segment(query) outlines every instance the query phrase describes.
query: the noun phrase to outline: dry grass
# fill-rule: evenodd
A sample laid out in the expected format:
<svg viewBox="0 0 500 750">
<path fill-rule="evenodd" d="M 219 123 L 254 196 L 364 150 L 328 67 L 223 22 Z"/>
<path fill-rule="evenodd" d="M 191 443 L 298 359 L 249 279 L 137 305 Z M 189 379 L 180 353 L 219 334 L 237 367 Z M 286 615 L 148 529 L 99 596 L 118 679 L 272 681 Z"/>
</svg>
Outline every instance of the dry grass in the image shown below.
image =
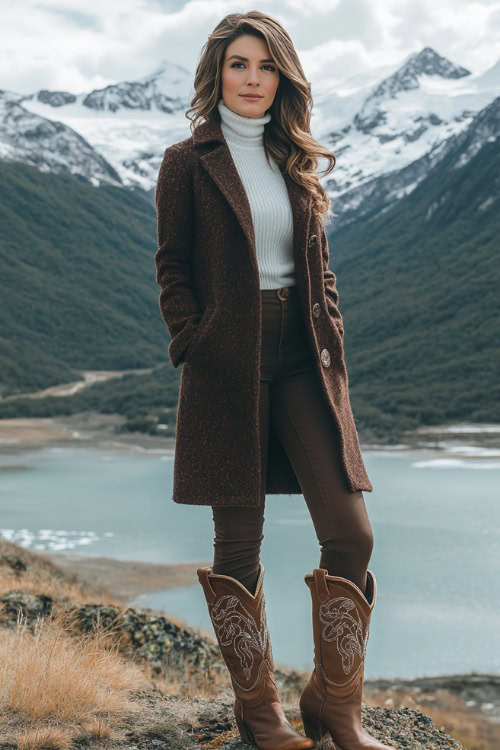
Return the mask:
<svg viewBox="0 0 500 750">
<path fill-rule="evenodd" d="M 75 617 L 70 608 L 65 611 L 62 606 L 55 606 L 50 616 L 38 619 L 30 626 L 20 612 L 16 628 L 0 628 L 0 741 L 16 743 L 20 750 L 65 749 L 70 747 L 75 737 L 108 741 L 122 735 L 116 728 L 120 718 L 136 713 L 139 709 L 130 696 L 133 690 L 152 687 L 143 670 L 136 664 L 122 656 L 112 628 L 104 629 L 97 627 L 89 633 L 82 634 L 75 624 Z M 121 603 L 103 589 L 99 591 L 86 585 L 73 576 L 67 576 L 42 554 L 32 552 L 5 540 L 0 540 L 0 596 L 16 588 L 28 593 L 49 595 L 58 603 L 70 603 L 76 607 L 90 600 L 122 607 Z M 0 607 L 0 622 L 4 607 L 3 603 Z"/>
<path fill-rule="evenodd" d="M 0 718 L 3 731 L 16 739 L 20 747 L 44 747 L 65 748 L 65 742 L 83 733 L 96 732 L 102 737 L 113 734 L 112 725 L 103 722 L 139 710 L 129 698 L 130 691 L 149 686 L 142 670 L 119 654 L 118 646 L 110 641 L 110 632 L 98 628 L 76 637 L 73 632 L 74 621 L 71 614 L 61 609 L 45 618 L 38 618 L 30 630 L 25 618 L 19 615 L 16 630 L 0 630 Z"/>
<path fill-rule="evenodd" d="M 96 626 L 92 632 L 83 634 L 76 623 L 76 614 L 72 609 L 90 602 L 112 604 L 122 611 L 126 608 L 122 600 L 114 596 L 103 587 L 96 587 L 62 570 L 44 554 L 26 549 L 0 538 L 0 596 L 16 589 L 27 593 L 50 596 L 56 602 L 51 615 L 38 619 L 30 626 L 20 612 L 15 630 L 11 627 L 2 628 L 4 604 L 0 603 L 0 742 L 16 744 L 20 750 L 65 750 L 72 747 L 75 739 L 98 742 L 99 746 L 109 744 L 115 739 L 123 739 L 123 727 L 132 721 L 139 733 L 158 723 L 161 706 L 134 700 L 133 692 L 142 689 L 160 697 L 179 696 L 188 699 L 210 699 L 219 697 L 222 689 L 231 687 L 228 671 L 209 677 L 193 673 L 188 664 L 181 670 L 173 669 L 162 677 L 155 676 L 149 663 L 137 664 L 119 653 L 119 643 L 124 636 L 118 633 L 118 624 L 111 628 L 102 629 Z M 188 626 L 185 621 L 169 618 L 183 628 Z M 216 642 L 213 635 L 207 634 L 212 642 Z"/>
<path fill-rule="evenodd" d="M 163 676 L 154 675 L 147 665 L 142 666 L 152 684 L 161 695 L 204 700 L 216 699 L 220 697 L 225 690 L 229 691 L 227 695 L 232 695 L 231 681 L 228 670 L 224 670 L 220 674 L 214 672 L 209 676 L 202 673 L 194 675 L 191 665 L 185 664 L 183 669 L 178 668 L 167 673 Z"/>
<path fill-rule="evenodd" d="M 42 727 L 34 730 L 29 730 L 23 734 L 16 736 L 18 750 L 69 750 L 72 745 L 71 739 L 67 732 L 61 729 L 55 727 L 47 728 Z"/>
<path fill-rule="evenodd" d="M 69 575 L 62 572 L 47 556 L 40 552 L 33 552 L 7 540 L 0 539 L 0 596 L 14 589 L 20 588 L 25 592 L 33 595 L 44 594 L 58 600 L 68 599 L 76 605 L 82 605 L 90 601 L 101 604 L 109 604 L 119 607 L 123 605 L 123 601 L 115 596 L 104 587 L 85 584 L 75 575 Z M 20 567 L 16 569 L 11 567 L 6 563 L 1 565 L 2 559 L 13 561 L 17 559 L 26 566 L 26 571 Z"/>
</svg>

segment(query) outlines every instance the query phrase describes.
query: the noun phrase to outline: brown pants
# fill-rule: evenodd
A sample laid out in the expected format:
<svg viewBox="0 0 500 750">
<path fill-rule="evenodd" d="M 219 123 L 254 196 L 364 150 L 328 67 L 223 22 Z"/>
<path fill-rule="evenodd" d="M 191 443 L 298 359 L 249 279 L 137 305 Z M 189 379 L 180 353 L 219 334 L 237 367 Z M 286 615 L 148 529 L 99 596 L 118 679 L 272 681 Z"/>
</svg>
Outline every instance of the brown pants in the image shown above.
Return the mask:
<svg viewBox="0 0 500 750">
<path fill-rule="evenodd" d="M 353 581 L 364 593 L 366 586 L 366 574 L 373 547 L 373 535 L 362 492 L 352 492 L 347 488 L 340 461 L 337 427 L 326 408 L 320 382 L 302 315 L 297 286 L 261 291 L 262 319 L 262 348 L 260 390 L 260 411 L 263 488 L 267 458 L 268 434 L 270 419 L 296 473 L 313 522 L 320 548 L 319 567 L 327 569 L 330 575 L 340 575 Z M 262 490 L 260 505 L 256 507 L 212 506 L 215 535 L 213 572 L 233 576 L 254 593 L 259 568 L 260 548 L 263 537 L 265 494 Z"/>
</svg>

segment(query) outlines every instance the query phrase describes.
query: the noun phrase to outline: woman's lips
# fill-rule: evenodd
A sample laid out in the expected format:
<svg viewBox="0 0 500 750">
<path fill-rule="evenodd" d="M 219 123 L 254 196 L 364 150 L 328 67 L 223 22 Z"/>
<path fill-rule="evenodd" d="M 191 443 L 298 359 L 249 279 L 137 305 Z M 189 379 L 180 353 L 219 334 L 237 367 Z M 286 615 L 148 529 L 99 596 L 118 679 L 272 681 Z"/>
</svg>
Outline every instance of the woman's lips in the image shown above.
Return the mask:
<svg viewBox="0 0 500 750">
<path fill-rule="evenodd" d="M 252 95 L 240 95 L 244 98 L 255 100 L 263 98 L 262 96 Z"/>
</svg>

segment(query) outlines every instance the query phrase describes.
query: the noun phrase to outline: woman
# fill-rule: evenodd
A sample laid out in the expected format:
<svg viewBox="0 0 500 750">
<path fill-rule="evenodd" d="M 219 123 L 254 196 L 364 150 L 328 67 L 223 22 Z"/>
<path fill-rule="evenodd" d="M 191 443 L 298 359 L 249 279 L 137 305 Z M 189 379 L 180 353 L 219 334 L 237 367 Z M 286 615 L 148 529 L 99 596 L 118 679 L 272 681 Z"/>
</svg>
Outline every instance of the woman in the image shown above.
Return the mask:
<svg viewBox="0 0 500 750">
<path fill-rule="evenodd" d="M 335 275 L 329 268 L 324 219 L 331 214 L 329 199 L 314 170 L 323 156 L 332 170 L 336 158 L 312 137 L 309 125 L 310 90 L 291 39 L 278 22 L 260 11 L 225 16 L 209 37 L 197 67 L 192 110 L 196 115 L 192 136 L 166 149 L 160 169 L 156 192 L 159 246 L 155 256 L 161 313 L 171 336 L 169 355 L 175 368 L 183 362 L 177 418 L 173 500 L 177 503 L 211 505 L 215 532 L 213 565 L 198 569 L 217 639 L 230 674 L 235 695 L 234 712 L 242 740 L 265 750 L 301 750 L 328 733 L 342 750 L 389 750 L 361 727 L 361 693 L 369 622 L 376 596 L 376 578 L 367 568 L 374 541 L 361 490 L 371 491 L 350 406 L 343 348 L 343 321 L 339 311 Z M 270 493 L 303 493 L 321 546 L 320 567 L 304 577 L 311 593 L 316 668 L 299 699 L 306 738 L 287 722 L 276 688 L 272 652 L 266 621 L 260 546 L 263 536 L 265 496 Z"/>
</svg>

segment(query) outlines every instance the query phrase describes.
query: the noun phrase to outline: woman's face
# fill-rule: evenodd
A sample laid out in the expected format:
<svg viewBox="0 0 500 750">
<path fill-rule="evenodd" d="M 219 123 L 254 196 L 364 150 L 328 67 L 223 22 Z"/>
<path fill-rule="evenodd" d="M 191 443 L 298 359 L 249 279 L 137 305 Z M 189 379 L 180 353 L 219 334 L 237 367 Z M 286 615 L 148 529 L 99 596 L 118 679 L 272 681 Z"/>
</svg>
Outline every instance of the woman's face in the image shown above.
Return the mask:
<svg viewBox="0 0 500 750">
<path fill-rule="evenodd" d="M 225 56 L 222 71 L 222 97 L 225 105 L 236 113 L 249 117 L 262 117 L 272 104 L 279 82 L 280 75 L 276 64 L 272 61 L 268 47 L 264 40 L 255 36 L 246 34 L 239 37 L 229 44 L 225 51 Z M 247 94 L 252 94 L 256 98 L 249 98 Z"/>
</svg>

